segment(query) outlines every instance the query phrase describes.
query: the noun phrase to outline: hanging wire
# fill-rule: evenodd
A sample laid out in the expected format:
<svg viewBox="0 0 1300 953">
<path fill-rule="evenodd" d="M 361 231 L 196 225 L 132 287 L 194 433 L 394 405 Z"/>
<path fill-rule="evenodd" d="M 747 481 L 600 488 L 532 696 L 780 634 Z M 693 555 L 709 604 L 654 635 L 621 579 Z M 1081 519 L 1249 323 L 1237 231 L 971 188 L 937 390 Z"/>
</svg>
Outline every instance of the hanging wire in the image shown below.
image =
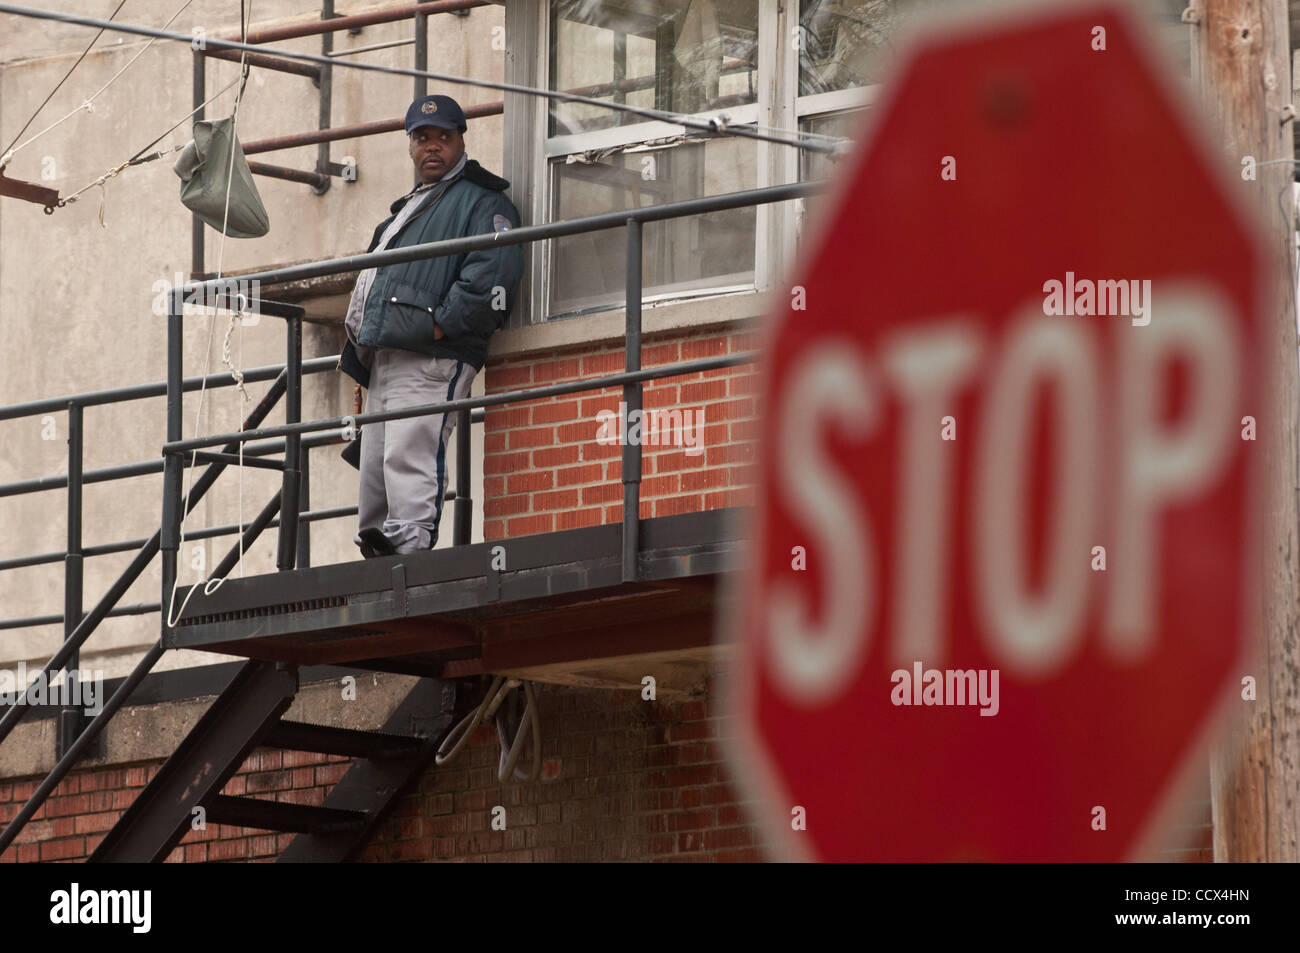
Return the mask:
<svg viewBox="0 0 1300 953">
<path fill-rule="evenodd" d="M 81 194 L 115 177 L 128 167 L 156 160 L 184 148 L 183 144 L 146 156 L 148 150 L 164 139 L 195 114 L 223 95 L 241 81 L 237 78 L 228 84 L 199 106 L 189 112 L 167 130 L 140 150 L 131 158 L 110 170 L 89 184 L 65 198 L 59 200 L 56 207 L 63 207 L 76 201 Z M 52 211 L 52 207 L 46 207 L 47 214 Z"/>
<path fill-rule="evenodd" d="M 242 323 L 244 299 L 241 293 L 233 310 L 223 343 L 223 363 L 230 369 L 241 396 L 241 406 L 250 399 L 244 387 L 242 371 L 230 361 L 230 338 L 237 320 L 240 325 L 240 362 L 242 366 Z M 245 442 L 240 440 L 238 448 L 238 555 L 237 565 L 242 578 L 244 569 L 244 531 L 242 519 L 244 508 L 244 460 Z M 221 234 L 218 250 L 217 279 L 223 276 L 225 239 L 228 224 L 235 151 L 232 147 L 229 158 Z M 202 415 L 216 323 L 215 308 L 210 323 L 194 429 L 195 437 L 200 436 Z M 239 88 L 232 113 L 231 136 L 236 144 L 238 116 L 249 73 L 245 51 L 240 60 Z M 173 611 L 180 583 L 178 578 L 174 579 L 167 610 L 168 626 L 175 627 L 189 602 L 201 583 L 191 586 L 173 620 Z M 194 474 L 197 464 L 197 450 L 194 450 L 187 468 L 187 487 L 185 497 L 187 502 L 192 492 Z M 217 591 L 229 574 L 218 578 L 206 578 L 202 583 L 204 595 L 211 595 Z M 183 546 L 189 509 L 188 505 L 182 507 L 178 547 Z M 240 0 L 241 35 L 246 38 L 248 21 L 245 0 Z"/>
<path fill-rule="evenodd" d="M 806 134 L 791 129 L 796 139 L 767 134 L 743 125 L 731 125 L 726 114 L 708 119 L 569 93 L 517 84 L 474 79 L 462 76 L 352 61 L 223 39 L 206 38 L 208 47 L 271 55 L 284 59 L 384 74 L 427 79 L 439 82 L 525 94 L 566 102 L 589 105 L 717 134 L 724 133 L 828 154 L 836 151 L 834 146 L 802 138 Z M 113 24 L 99 19 L 0 3 L 0 12 L 92 27 L 101 27 L 121 32 L 161 38 L 191 44 L 192 36 L 130 24 Z"/>
<path fill-rule="evenodd" d="M 55 86 L 22 127 L 0 156 L 0 172 L 4 169 L 12 158 L 14 145 L 19 140 L 39 114 L 85 58 L 111 22 L 124 5 L 127 0 L 121 0 L 110 16 L 108 21 L 101 21 L 103 24 L 92 40 L 63 77 Z"/>
<path fill-rule="evenodd" d="M 106 90 L 136 62 L 159 38 L 153 36 L 145 45 L 98 90 L 90 96 L 80 105 L 59 119 L 17 146 L 11 145 L 0 160 L 0 169 L 2 169 L 14 158 L 17 153 L 60 125 L 83 111 L 93 112 L 92 102 Z M 194 1 L 186 0 L 183 4 L 163 25 L 164 29 L 172 24 Z"/>
</svg>

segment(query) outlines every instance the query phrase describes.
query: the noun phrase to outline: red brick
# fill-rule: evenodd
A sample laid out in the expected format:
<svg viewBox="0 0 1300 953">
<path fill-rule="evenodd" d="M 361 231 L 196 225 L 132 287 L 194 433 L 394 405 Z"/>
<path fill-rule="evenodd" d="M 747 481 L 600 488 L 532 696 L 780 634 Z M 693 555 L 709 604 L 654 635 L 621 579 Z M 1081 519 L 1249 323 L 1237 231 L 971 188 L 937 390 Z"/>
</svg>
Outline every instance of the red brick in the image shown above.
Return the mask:
<svg viewBox="0 0 1300 953">
<path fill-rule="evenodd" d="M 621 457 L 623 447 L 615 442 L 601 444 L 593 438 L 581 445 L 581 458 L 586 461 Z"/>
<path fill-rule="evenodd" d="M 485 540 L 498 540 L 505 537 L 506 529 L 504 520 L 490 520 L 484 522 L 484 536 Z"/>
<path fill-rule="evenodd" d="M 214 861 L 246 859 L 248 855 L 248 847 L 246 839 L 233 839 L 213 842 L 207 845 L 208 849 L 208 860 Z"/>
<path fill-rule="evenodd" d="M 686 471 L 681 474 L 681 491 L 690 491 L 718 487 L 727 485 L 729 481 L 729 471 L 722 469 L 704 469 L 700 470 Z"/>
<path fill-rule="evenodd" d="M 621 482 L 617 483 L 608 482 L 600 484 L 582 487 L 582 501 L 583 505 L 606 503 L 622 499 L 623 493 Z"/>
<path fill-rule="evenodd" d="M 711 380 L 692 383 L 682 384 L 680 396 L 683 403 L 722 399 L 727 395 L 727 383 L 723 381 L 715 381 Z"/>
<path fill-rule="evenodd" d="M 504 495 L 506 482 L 504 476 L 494 476 L 484 478 L 484 497 L 489 498 Z"/>
<path fill-rule="evenodd" d="M 644 497 L 655 497 L 678 492 L 679 475 L 674 473 L 648 478 L 643 478 L 641 485 L 641 492 Z"/>
<path fill-rule="evenodd" d="M 730 437 L 731 441 L 746 442 L 758 440 L 760 435 L 760 420 L 748 420 L 734 421 L 730 426 Z"/>
<path fill-rule="evenodd" d="M 554 492 L 534 493 L 532 500 L 532 509 L 540 510 L 570 509 L 578 505 L 578 491 L 573 489 Z"/>
<path fill-rule="evenodd" d="M 533 424 L 553 423 L 571 421 L 578 417 L 578 403 L 576 399 L 567 401 L 539 404 L 533 408 Z"/>
<path fill-rule="evenodd" d="M 663 499 L 656 499 L 655 504 L 655 517 L 700 511 L 705 508 L 702 496 L 699 493 L 694 495 L 680 496 Z"/>
<path fill-rule="evenodd" d="M 675 362 L 679 361 L 679 342 L 670 342 L 643 347 L 642 354 L 642 366 L 646 367 Z"/>
<path fill-rule="evenodd" d="M 496 454 L 484 457 L 483 470 L 485 475 L 517 472 L 527 469 L 529 464 L 529 452 L 518 452 L 516 453 Z"/>
<path fill-rule="evenodd" d="M 555 529 L 559 531 L 601 524 L 601 510 L 596 508 L 570 511 L 565 513 L 556 514 L 555 521 Z"/>
<path fill-rule="evenodd" d="M 594 482 L 602 479 L 602 466 L 598 464 L 588 464 L 560 469 L 557 473 L 557 486 L 571 486 Z"/>
<path fill-rule="evenodd" d="M 679 402 L 679 392 L 677 384 L 667 386 L 649 387 L 643 392 L 642 409 L 652 409 L 676 406 Z"/>
<path fill-rule="evenodd" d="M 728 393 L 733 396 L 752 395 L 757 393 L 760 381 L 759 375 L 755 373 L 737 374 L 728 379 L 727 385 Z"/>
<path fill-rule="evenodd" d="M 743 506 L 753 506 L 755 502 L 756 489 L 752 486 L 705 494 L 705 509 L 716 509 Z"/>
<path fill-rule="evenodd" d="M 707 449 L 704 456 L 708 467 L 718 467 L 731 463 L 745 463 L 754 461 L 756 456 L 756 448 L 755 444 L 737 443 Z"/>
<path fill-rule="evenodd" d="M 555 431 L 555 439 L 557 444 L 564 444 L 579 443 L 590 440 L 595 441 L 602 431 L 602 425 L 593 419 L 558 425 Z"/>
<path fill-rule="evenodd" d="M 514 537 L 551 532 L 553 527 L 553 517 L 549 514 L 539 515 L 510 519 L 507 524 L 507 532 L 510 537 Z"/>
<path fill-rule="evenodd" d="M 584 376 L 594 376 L 615 373 L 623 370 L 626 365 L 626 357 L 621 351 L 585 356 L 582 361 L 582 372 Z"/>
<path fill-rule="evenodd" d="M 717 402 L 706 405 L 706 420 L 714 423 L 725 420 L 735 420 L 755 416 L 755 400 L 749 397 Z"/>
<path fill-rule="evenodd" d="M 578 462 L 579 448 L 573 445 L 568 446 L 558 446 L 535 450 L 532 455 L 532 464 L 534 468 L 556 467 Z"/>
<path fill-rule="evenodd" d="M 508 404 L 485 408 L 485 419 L 484 424 L 487 432 L 494 432 L 528 426 L 531 422 L 531 409 L 529 404 Z"/>
<path fill-rule="evenodd" d="M 594 396 L 585 396 L 581 402 L 581 413 L 582 417 L 595 421 L 603 410 L 616 414 L 620 413 L 621 392 L 610 389 L 601 392 Z"/>
<path fill-rule="evenodd" d="M 553 477 L 551 471 L 532 471 L 510 475 L 507 479 L 507 492 L 513 494 L 530 492 L 550 489 L 553 485 Z"/>
<path fill-rule="evenodd" d="M 520 495 L 504 497 L 490 497 L 484 502 L 483 509 L 484 515 L 488 517 L 507 516 L 516 515 L 528 512 L 530 508 L 529 495 L 525 493 Z"/>
<path fill-rule="evenodd" d="M 533 366 L 533 382 L 539 384 L 575 378 L 580 374 L 579 362 L 576 358 L 560 360 L 539 362 Z"/>
<path fill-rule="evenodd" d="M 685 341 L 681 342 L 681 360 L 685 361 L 717 356 L 727 353 L 729 342 L 727 337 L 709 337 Z"/>
<path fill-rule="evenodd" d="M 507 435 L 504 433 L 485 433 L 483 440 L 483 447 L 484 453 L 498 453 L 507 450 Z"/>
<path fill-rule="evenodd" d="M 525 364 L 520 366 L 506 367 L 488 367 L 485 379 L 485 388 L 487 393 L 517 388 L 532 382 L 532 364 Z"/>
<path fill-rule="evenodd" d="M 74 830 L 76 834 L 97 833 L 111 829 L 120 815 L 114 811 L 79 816 L 75 818 Z"/>
<path fill-rule="evenodd" d="M 510 431 L 508 438 L 508 443 L 511 451 L 527 448 L 550 446 L 556 442 L 556 431 L 554 427 L 544 426 Z"/>
<path fill-rule="evenodd" d="M 706 454 L 688 454 L 682 450 L 673 450 L 665 452 L 661 451 L 654 454 L 656 472 L 661 473 L 700 467 L 706 465 Z"/>
<path fill-rule="evenodd" d="M 41 862 L 74 858 L 81 858 L 85 856 L 85 842 L 83 837 L 74 837 L 65 839 L 40 843 L 40 851 L 39 855 Z"/>
</svg>

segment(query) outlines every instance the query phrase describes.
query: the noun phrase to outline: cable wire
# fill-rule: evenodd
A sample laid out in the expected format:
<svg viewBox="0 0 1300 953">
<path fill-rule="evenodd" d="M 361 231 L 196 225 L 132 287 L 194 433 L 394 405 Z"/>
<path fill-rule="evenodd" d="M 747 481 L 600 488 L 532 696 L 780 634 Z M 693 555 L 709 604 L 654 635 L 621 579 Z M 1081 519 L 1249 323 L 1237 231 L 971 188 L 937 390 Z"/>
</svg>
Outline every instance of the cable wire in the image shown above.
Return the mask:
<svg viewBox="0 0 1300 953">
<path fill-rule="evenodd" d="M 80 105 L 64 116 L 15 147 L 12 143 L 0 160 L 0 169 L 2 169 L 14 158 L 17 153 L 69 119 L 83 111 L 93 112 L 92 102 L 106 90 L 122 75 L 157 41 L 159 37 L 151 37 L 145 45 L 98 90 L 90 96 Z M 194 0 L 186 0 L 183 4 L 163 25 L 164 30 L 192 4 Z"/>
<path fill-rule="evenodd" d="M 0 172 L 4 169 L 12 157 L 13 147 L 27 130 L 35 119 L 89 53 L 91 49 L 109 26 L 108 26 L 125 4 L 126 0 L 121 0 L 107 21 L 100 21 L 104 24 L 67 72 L 18 132 L 0 156 Z"/>
<path fill-rule="evenodd" d="M 290 60 L 407 77 L 420 78 L 458 85 L 492 89 L 599 107 L 716 134 L 726 133 L 823 153 L 834 153 L 835 147 L 814 141 L 770 135 L 739 125 L 731 125 L 726 113 L 708 119 L 594 98 L 566 92 L 419 70 L 344 60 L 268 46 L 208 37 L 205 42 L 209 47 L 270 55 Z M 91 27 L 101 27 L 121 32 L 161 38 L 191 44 L 191 36 L 130 24 L 114 24 L 99 19 L 0 3 L 0 12 Z M 791 130 L 795 136 L 804 136 L 799 130 Z"/>
</svg>

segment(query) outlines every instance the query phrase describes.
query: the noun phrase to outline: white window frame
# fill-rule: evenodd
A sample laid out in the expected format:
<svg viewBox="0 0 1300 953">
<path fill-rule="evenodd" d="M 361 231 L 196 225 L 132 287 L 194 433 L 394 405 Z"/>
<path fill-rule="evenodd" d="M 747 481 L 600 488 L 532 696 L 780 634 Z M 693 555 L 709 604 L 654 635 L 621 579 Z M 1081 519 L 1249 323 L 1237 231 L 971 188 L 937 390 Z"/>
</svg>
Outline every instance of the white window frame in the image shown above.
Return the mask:
<svg viewBox="0 0 1300 953">
<path fill-rule="evenodd" d="M 507 93 L 506 161 L 516 202 L 530 223 L 553 222 L 552 163 L 563 155 L 681 135 L 688 130 L 680 124 L 655 120 L 548 138 L 550 99 Z M 797 130 L 802 119 L 870 106 L 879 94 L 879 85 L 798 96 L 799 63 L 789 35 L 798 25 L 798 0 L 781 5 L 761 0 L 758 5 L 758 102 L 725 109 L 732 125 L 759 125 L 772 129 Z M 753 281 L 646 295 L 643 302 L 687 301 L 715 295 L 768 291 L 794 260 L 803 202 L 761 204 L 757 209 Z M 527 49 L 521 54 L 507 54 L 506 81 L 548 89 L 552 0 L 507 0 L 507 50 Z M 520 323 L 536 325 L 584 317 L 585 313 L 550 316 L 551 242 L 532 242 L 527 252 L 524 298 L 528 305 Z M 756 188 L 800 181 L 799 151 L 791 147 L 759 140 L 754 143 L 757 153 Z M 716 110 L 693 114 L 706 121 L 719 115 Z"/>
</svg>

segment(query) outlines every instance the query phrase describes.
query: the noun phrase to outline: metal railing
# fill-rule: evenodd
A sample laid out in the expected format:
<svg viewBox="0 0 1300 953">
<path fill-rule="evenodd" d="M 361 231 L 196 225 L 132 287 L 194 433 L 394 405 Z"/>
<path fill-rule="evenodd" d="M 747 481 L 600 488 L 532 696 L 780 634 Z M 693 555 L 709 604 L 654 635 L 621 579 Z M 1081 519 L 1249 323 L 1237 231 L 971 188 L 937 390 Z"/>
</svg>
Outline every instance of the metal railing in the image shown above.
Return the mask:
<svg viewBox="0 0 1300 953">
<path fill-rule="evenodd" d="M 286 318 L 286 364 L 245 371 L 244 380 L 273 380 L 272 386 L 237 432 L 185 440 L 182 435 L 182 396 L 203 385 L 203 379 L 182 377 L 184 305 L 187 300 L 233 302 L 230 278 L 194 282 L 168 294 L 167 381 L 0 408 L 0 421 L 66 408 L 77 438 L 69 440 L 69 467 L 67 475 L 0 485 L 0 496 L 68 487 L 68 550 L 0 562 L 1 569 L 65 560 L 65 641 L 42 670 L 45 676 L 75 662 L 79 649 L 105 616 L 152 611 L 168 606 L 175 586 L 182 514 L 192 509 L 244 446 L 244 456 L 257 459 L 283 452 L 272 465 L 283 473 L 281 490 L 250 524 L 201 530 L 208 537 L 242 532 L 246 550 L 279 513 L 278 570 L 310 562 L 305 525 L 315 520 L 356 514 L 356 507 L 300 513 L 309 504 L 307 449 L 344 440 L 344 427 L 442 413 L 458 413 L 456 485 L 453 494 L 454 545 L 469 543 L 471 518 L 469 425 L 489 407 L 621 385 L 624 429 L 642 409 L 642 382 L 754 362 L 752 351 L 642 369 L 642 228 L 649 222 L 802 198 L 819 192 L 823 183 L 801 183 L 753 190 L 413 246 L 241 275 L 238 282 L 263 288 L 290 281 L 614 228 L 625 228 L 627 254 L 626 283 L 625 370 L 621 373 L 403 409 L 304 422 L 300 419 L 302 376 L 333 368 L 336 358 L 301 360 L 301 308 L 264 299 L 250 302 L 251 310 Z M 81 408 L 166 394 L 167 435 L 162 461 L 81 472 Z M 85 484 L 156 472 L 161 467 L 165 479 L 161 529 L 147 540 L 84 548 L 81 538 L 81 487 Z M 171 638 L 167 612 L 162 613 L 161 636 L 94 719 L 69 740 L 54 768 L 0 835 L 2 853 L 161 657 Z M 622 579 L 636 581 L 642 460 L 640 442 L 628 442 L 622 448 Z M 88 555 L 125 551 L 139 544 L 135 558 L 88 614 L 81 611 L 81 562 Z M 119 608 L 115 605 L 158 553 L 163 557 L 160 604 Z M 185 458 L 198 453 L 207 465 L 187 496 L 181 495 Z M 0 744 L 24 717 L 27 690 L 0 720 Z M 280 396 L 286 396 L 286 424 L 266 427 L 261 425 Z M 58 617 L 40 616 L 0 622 L 0 628 L 52 623 Z M 213 572 L 214 578 L 232 569 L 240 551 L 236 545 Z M 233 386 L 229 373 L 209 376 L 209 387 Z"/>
</svg>

